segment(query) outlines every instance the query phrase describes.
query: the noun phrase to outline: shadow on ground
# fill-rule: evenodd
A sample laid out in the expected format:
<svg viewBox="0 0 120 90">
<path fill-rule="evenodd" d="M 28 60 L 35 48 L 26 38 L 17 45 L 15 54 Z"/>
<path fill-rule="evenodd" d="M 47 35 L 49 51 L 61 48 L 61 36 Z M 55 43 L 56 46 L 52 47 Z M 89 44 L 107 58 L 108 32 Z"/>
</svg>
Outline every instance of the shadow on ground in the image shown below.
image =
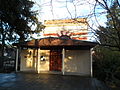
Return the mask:
<svg viewBox="0 0 120 90">
<path fill-rule="evenodd" d="M 0 90 L 110 90 L 105 84 L 101 82 L 94 78 L 85 77 L 77 76 L 68 76 L 58 75 L 42 74 L 25 73 L 18 73 L 2 74 L 1 72 L 0 77 Z"/>
</svg>

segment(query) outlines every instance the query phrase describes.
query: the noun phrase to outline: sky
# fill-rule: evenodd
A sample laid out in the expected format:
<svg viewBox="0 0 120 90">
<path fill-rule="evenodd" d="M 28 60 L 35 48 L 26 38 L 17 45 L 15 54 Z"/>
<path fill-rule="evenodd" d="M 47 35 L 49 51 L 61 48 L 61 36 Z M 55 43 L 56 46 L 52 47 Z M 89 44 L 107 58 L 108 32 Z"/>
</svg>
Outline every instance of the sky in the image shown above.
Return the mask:
<svg viewBox="0 0 120 90">
<path fill-rule="evenodd" d="M 79 18 L 87 17 L 88 19 L 88 21 L 95 21 L 95 18 L 93 14 L 94 7 L 95 1 L 93 0 L 32 0 L 37 4 L 34 7 L 35 10 L 38 10 L 39 14 L 38 16 L 39 20 L 43 21 L 46 20 L 60 19 L 64 19 Z M 97 19 L 100 23 L 98 24 L 104 24 L 105 19 L 105 15 L 99 15 L 98 14 Z M 101 11 L 100 7 L 97 11 L 97 12 Z"/>
<path fill-rule="evenodd" d="M 62 19 L 67 18 L 72 18 L 81 17 L 86 14 L 86 16 L 89 12 L 90 14 L 90 10 L 89 10 L 91 7 L 90 3 L 89 5 L 87 1 L 81 0 L 73 0 L 75 1 L 70 0 L 66 2 L 66 0 L 51 0 L 53 1 L 49 0 L 33 0 L 37 3 L 36 8 L 36 9 L 40 8 L 39 11 L 42 19 L 48 19 L 46 20 L 50 19 L 48 20 L 53 19 L 57 19 L 64 18 Z M 91 3 L 93 3 L 93 0 L 91 0 Z"/>
</svg>

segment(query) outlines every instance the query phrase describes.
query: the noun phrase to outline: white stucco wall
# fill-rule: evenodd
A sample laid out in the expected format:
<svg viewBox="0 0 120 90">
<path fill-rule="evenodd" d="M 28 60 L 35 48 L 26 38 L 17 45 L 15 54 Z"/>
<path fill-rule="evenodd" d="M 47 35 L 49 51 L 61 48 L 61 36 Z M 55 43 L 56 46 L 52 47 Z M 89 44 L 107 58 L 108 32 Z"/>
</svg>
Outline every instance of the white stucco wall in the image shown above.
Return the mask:
<svg viewBox="0 0 120 90">
<path fill-rule="evenodd" d="M 90 75 L 90 68 L 91 70 L 90 65 L 90 51 L 88 50 L 66 50 L 65 55 L 65 61 L 64 59 L 65 67 L 65 72 L 66 74 L 70 74 L 85 75 Z"/>
<path fill-rule="evenodd" d="M 40 60 L 40 69 L 38 70 L 43 71 L 49 71 L 49 60 L 50 50 L 40 50 L 40 56 L 44 56 L 45 57 L 45 61 Z"/>
<path fill-rule="evenodd" d="M 91 66 L 90 65 L 90 51 L 88 50 L 65 50 L 64 68 L 65 74 L 76 75 L 90 75 Z M 38 62 L 39 60 L 40 64 L 39 68 L 40 72 L 49 71 L 50 62 L 49 61 L 50 50 L 40 50 L 39 53 L 40 54 L 38 58 L 37 51 L 38 50 L 32 49 L 28 49 L 26 50 L 22 50 L 21 53 L 21 58 L 20 71 L 34 71 L 38 72 Z M 40 60 L 40 56 L 44 56 L 45 57 L 45 61 Z M 30 52 L 31 50 L 31 54 L 30 56 Z"/>
<path fill-rule="evenodd" d="M 37 67 L 37 52 L 36 54 L 37 50 L 31 49 L 25 49 L 27 50 L 22 50 L 21 53 L 21 58 L 20 67 L 20 71 L 36 71 Z"/>
<path fill-rule="evenodd" d="M 44 50 L 36 51 L 38 50 L 32 49 L 25 49 L 27 50 L 22 50 L 21 53 L 21 58 L 20 71 L 36 71 L 37 73 L 38 69 L 38 60 L 40 64 L 39 69 L 41 71 L 49 71 L 49 58 L 50 50 Z M 45 61 L 40 60 L 41 55 L 42 56 L 46 57 L 45 58 Z M 39 52 L 40 56 L 39 54 L 40 57 L 38 57 L 37 52 Z M 30 54 L 31 51 L 31 56 Z"/>
</svg>

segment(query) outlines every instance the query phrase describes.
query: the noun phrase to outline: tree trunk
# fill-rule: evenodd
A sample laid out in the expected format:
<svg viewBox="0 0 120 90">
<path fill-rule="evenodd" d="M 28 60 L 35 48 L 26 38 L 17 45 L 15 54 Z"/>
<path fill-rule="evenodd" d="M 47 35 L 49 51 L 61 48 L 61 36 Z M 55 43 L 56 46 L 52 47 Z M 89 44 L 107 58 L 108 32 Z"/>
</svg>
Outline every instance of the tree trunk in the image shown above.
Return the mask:
<svg viewBox="0 0 120 90">
<path fill-rule="evenodd" d="M 0 66 L 1 70 L 3 70 L 4 55 L 5 49 L 4 50 L 5 44 L 5 35 L 4 30 L 2 24 L 2 20 L 0 24 L 2 25 L 0 25 L 1 29 L 2 41 L 1 53 Z"/>
<path fill-rule="evenodd" d="M 2 51 L 1 49 L 2 53 L 2 55 L 1 53 L 2 57 L 4 57 L 4 54 L 5 50 L 4 52 L 5 42 L 5 36 L 3 31 L 2 36 Z"/>
</svg>

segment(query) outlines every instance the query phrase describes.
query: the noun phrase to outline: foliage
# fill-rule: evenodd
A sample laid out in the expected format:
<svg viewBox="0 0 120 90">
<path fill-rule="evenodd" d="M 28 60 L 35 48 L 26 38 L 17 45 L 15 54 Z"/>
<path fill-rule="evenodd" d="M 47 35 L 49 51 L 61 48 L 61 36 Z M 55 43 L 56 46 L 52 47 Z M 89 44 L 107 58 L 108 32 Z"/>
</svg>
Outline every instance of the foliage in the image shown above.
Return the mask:
<svg viewBox="0 0 120 90">
<path fill-rule="evenodd" d="M 38 20 L 36 16 L 37 15 L 37 11 L 33 11 L 32 8 L 34 4 L 35 3 L 29 0 L 0 0 L 0 40 L 2 43 L 2 56 L 4 56 L 4 48 L 6 43 L 4 42 L 18 42 L 22 43 L 24 40 L 29 39 L 31 34 L 35 33 L 39 33 L 44 27 Z M 37 28 L 33 30 L 31 28 L 36 26 Z"/>
<path fill-rule="evenodd" d="M 37 12 L 38 11 L 33 11 L 32 8 L 34 4 L 34 2 L 27 0 L 0 0 L 0 36 L 2 40 L 5 39 L 3 40 L 13 41 L 20 40 L 18 41 L 23 41 L 29 37 L 29 35 L 36 32 L 36 28 L 35 30 L 31 30 L 31 27 L 35 25 L 38 25 L 39 27 L 39 31 L 41 30 L 41 26 L 40 28 L 41 23 L 39 23 L 37 17 L 36 18 Z M 37 31 L 38 33 L 38 28 Z"/>
<path fill-rule="evenodd" d="M 96 32 L 97 35 L 100 43 L 100 46 L 96 46 L 98 47 L 94 48 L 95 52 L 93 56 L 94 60 L 94 76 L 101 80 L 106 82 L 107 84 L 111 86 L 115 86 L 120 87 L 120 4 L 118 0 L 111 0 L 111 2 L 108 1 L 110 0 L 96 0 L 97 3 L 107 11 L 107 16 L 106 14 L 107 19 L 106 26 L 99 26 L 99 27 Z"/>
<path fill-rule="evenodd" d="M 6 73 L 10 72 L 15 71 L 15 59 L 9 58 L 6 56 L 2 57 L 0 57 L 0 73 L 3 72 L 1 73 L 5 72 Z M 3 65 L 1 64 L 4 63 Z M 5 67 L 2 67 L 3 66 Z"/>
<path fill-rule="evenodd" d="M 107 18 L 106 26 L 99 26 L 98 30 L 96 32 L 97 35 L 101 45 L 106 46 L 108 46 L 112 48 L 113 49 L 112 47 L 114 47 L 115 50 L 120 50 L 120 5 L 118 1 L 119 0 L 114 0 L 110 2 L 108 1 L 110 0 L 102 0 L 101 2 L 98 0 L 96 0 L 100 6 L 104 8 L 106 10 L 107 14 L 106 16 Z"/>
<path fill-rule="evenodd" d="M 95 52 L 93 56 L 94 64 L 94 76 L 101 80 L 106 82 L 107 83 L 119 86 L 120 88 L 119 84 L 120 86 L 120 52 L 116 51 L 114 51 L 114 52 L 109 49 L 105 47 L 98 46 L 95 48 Z"/>
</svg>

